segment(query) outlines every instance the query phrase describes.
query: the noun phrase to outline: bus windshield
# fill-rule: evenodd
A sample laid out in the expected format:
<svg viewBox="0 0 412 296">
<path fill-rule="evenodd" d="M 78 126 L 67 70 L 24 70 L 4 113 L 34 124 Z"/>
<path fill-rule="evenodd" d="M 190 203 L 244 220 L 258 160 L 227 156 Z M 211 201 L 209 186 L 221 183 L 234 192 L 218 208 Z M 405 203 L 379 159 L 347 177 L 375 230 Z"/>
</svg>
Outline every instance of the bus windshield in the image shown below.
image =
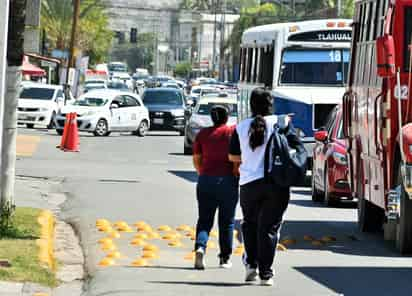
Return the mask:
<svg viewBox="0 0 412 296">
<path fill-rule="evenodd" d="M 344 85 L 347 81 L 347 75 L 349 64 L 349 49 L 298 49 L 293 48 L 284 50 L 282 60 L 280 80 L 280 84 L 292 84 L 315 85 Z"/>
</svg>

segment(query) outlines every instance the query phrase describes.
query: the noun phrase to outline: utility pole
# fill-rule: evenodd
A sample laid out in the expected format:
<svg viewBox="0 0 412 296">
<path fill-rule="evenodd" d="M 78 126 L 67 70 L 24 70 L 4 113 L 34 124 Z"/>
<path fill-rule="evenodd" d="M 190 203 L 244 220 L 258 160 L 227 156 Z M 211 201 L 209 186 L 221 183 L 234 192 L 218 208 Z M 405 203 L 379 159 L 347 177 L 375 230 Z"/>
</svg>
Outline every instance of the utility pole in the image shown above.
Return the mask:
<svg viewBox="0 0 412 296">
<path fill-rule="evenodd" d="M 225 77 L 225 54 L 224 50 L 225 46 L 225 40 L 226 20 L 226 0 L 222 0 L 221 15 L 221 24 L 220 29 L 221 27 L 220 44 L 220 56 L 219 65 L 220 63 L 219 70 L 219 78 L 222 82 L 223 81 Z"/>
<path fill-rule="evenodd" d="M 154 53 L 153 60 L 153 75 L 158 75 L 159 54 L 158 49 L 158 35 L 156 23 L 157 22 L 153 21 L 153 30 L 154 34 L 153 43 L 153 55 Z"/>
<path fill-rule="evenodd" d="M 341 16 L 342 2 L 341 0 L 337 0 L 337 5 L 336 3 L 337 7 L 337 11 L 336 9 L 337 13 L 337 17 L 340 18 Z"/>
<path fill-rule="evenodd" d="M 215 73 L 216 69 L 216 54 L 217 28 L 217 9 L 219 2 L 219 0 L 214 0 L 213 6 L 214 4 L 214 26 L 213 41 L 213 45 L 212 64 L 212 72 Z"/>
<path fill-rule="evenodd" d="M 73 0 L 73 10 L 72 27 L 71 31 L 70 48 L 69 57 L 66 74 L 66 83 L 65 88 L 66 96 L 64 97 L 68 98 L 68 93 L 70 88 L 69 83 L 69 78 L 70 68 L 74 68 L 75 64 L 75 53 L 77 30 L 79 20 L 80 10 L 80 0 Z"/>
<path fill-rule="evenodd" d="M 13 210 L 14 204 L 15 167 L 16 161 L 17 116 L 17 106 L 22 74 L 22 65 L 24 53 L 23 45 L 24 41 L 26 6 L 26 0 L 11 0 L 9 7 L 8 29 L 7 36 L 7 60 L 6 83 L 6 92 L 4 98 L 4 111 L 2 135 L 1 157 L 0 186 L 0 211 L 4 214 L 9 214 Z"/>
</svg>

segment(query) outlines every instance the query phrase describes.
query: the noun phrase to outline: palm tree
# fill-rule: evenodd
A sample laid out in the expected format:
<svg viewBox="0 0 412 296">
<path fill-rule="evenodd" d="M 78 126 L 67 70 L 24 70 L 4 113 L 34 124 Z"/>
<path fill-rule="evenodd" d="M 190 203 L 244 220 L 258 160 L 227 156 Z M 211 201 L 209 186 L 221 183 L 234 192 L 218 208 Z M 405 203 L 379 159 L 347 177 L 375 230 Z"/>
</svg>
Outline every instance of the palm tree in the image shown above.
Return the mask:
<svg viewBox="0 0 412 296">
<path fill-rule="evenodd" d="M 11 213 L 14 207 L 13 203 L 14 193 L 15 174 L 16 152 L 17 120 L 17 109 L 18 93 L 22 74 L 21 69 L 24 51 L 23 47 L 25 24 L 26 0 L 11 0 L 9 10 L 7 50 L 6 88 L 4 104 L 4 112 L 2 138 L 1 156 L 0 203 L 0 213 L 3 215 L 7 213 Z"/>
</svg>

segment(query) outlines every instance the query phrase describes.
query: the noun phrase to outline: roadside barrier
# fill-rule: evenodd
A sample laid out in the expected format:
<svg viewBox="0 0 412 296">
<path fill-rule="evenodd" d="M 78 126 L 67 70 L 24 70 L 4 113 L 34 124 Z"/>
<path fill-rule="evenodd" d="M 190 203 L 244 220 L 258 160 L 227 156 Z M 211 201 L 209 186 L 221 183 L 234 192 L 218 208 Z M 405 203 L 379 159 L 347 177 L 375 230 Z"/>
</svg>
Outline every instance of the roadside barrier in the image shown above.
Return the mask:
<svg viewBox="0 0 412 296">
<path fill-rule="evenodd" d="M 60 145 L 57 148 L 61 149 L 62 151 L 69 152 L 79 152 L 79 142 L 80 144 L 79 138 L 77 122 L 77 114 L 75 113 L 69 113 L 66 115 L 66 119 L 62 137 Z"/>
</svg>

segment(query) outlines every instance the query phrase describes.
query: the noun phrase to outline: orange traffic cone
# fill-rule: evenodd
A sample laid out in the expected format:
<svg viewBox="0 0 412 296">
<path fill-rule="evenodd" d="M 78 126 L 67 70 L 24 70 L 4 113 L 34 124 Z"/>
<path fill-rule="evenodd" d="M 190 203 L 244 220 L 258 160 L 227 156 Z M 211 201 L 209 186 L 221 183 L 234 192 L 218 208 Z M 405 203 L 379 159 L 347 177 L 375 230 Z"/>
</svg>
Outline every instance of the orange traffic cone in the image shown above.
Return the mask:
<svg viewBox="0 0 412 296">
<path fill-rule="evenodd" d="M 71 118 L 69 122 L 69 126 L 68 131 L 67 138 L 63 147 L 63 150 L 67 152 L 79 152 L 79 139 L 77 121 L 77 115 L 76 113 L 72 113 Z"/>
<path fill-rule="evenodd" d="M 67 115 L 66 113 L 66 118 L 64 127 L 63 134 L 62 136 L 60 145 L 56 147 L 62 150 L 64 149 L 66 141 L 67 141 L 67 136 L 69 132 L 69 128 L 70 126 L 69 124 L 71 120 L 72 114 L 73 113 L 68 113 Z"/>
</svg>

